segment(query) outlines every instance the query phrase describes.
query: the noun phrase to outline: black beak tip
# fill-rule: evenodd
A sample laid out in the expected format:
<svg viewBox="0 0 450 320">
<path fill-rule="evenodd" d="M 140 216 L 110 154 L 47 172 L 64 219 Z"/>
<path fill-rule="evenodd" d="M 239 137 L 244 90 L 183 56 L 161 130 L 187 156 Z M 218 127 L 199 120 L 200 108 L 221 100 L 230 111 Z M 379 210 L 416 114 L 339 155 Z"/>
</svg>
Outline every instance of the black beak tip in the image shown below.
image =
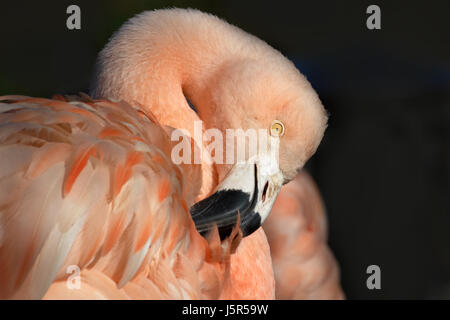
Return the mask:
<svg viewBox="0 0 450 320">
<path fill-rule="evenodd" d="M 230 236 L 237 222 L 238 214 L 240 217 L 240 227 L 242 231 L 242 236 L 244 237 L 249 235 L 258 229 L 261 225 L 261 217 L 259 213 L 254 211 L 258 198 L 257 167 L 255 163 L 254 174 L 254 190 L 251 194 L 238 189 L 224 189 L 216 192 L 210 196 L 195 204 L 190 208 L 190 212 L 197 229 L 204 238 L 212 228 L 217 225 L 219 233 L 220 239 L 223 240 Z"/>
<path fill-rule="evenodd" d="M 190 212 L 197 229 L 202 236 L 206 238 L 209 232 L 213 229 L 214 225 L 217 225 L 220 238 L 222 241 L 230 236 L 237 222 L 238 211 L 240 215 L 240 227 L 242 231 L 242 236 L 244 237 L 249 235 L 258 229 L 261 225 L 261 215 L 253 210 L 255 203 L 254 199 L 250 199 L 250 195 L 239 190 L 222 190 L 203 200 L 195 204 L 190 208 Z"/>
<path fill-rule="evenodd" d="M 242 232 L 242 236 L 245 237 L 250 235 L 258 229 L 261 225 L 261 216 L 257 213 L 253 213 L 249 219 L 242 221 L 240 227 Z M 232 224 L 218 227 L 219 236 L 221 241 L 222 241 L 229 237 L 235 227 L 236 221 Z M 199 232 L 205 239 L 208 234 L 213 228 L 214 224 L 211 224 L 210 227 L 205 230 L 204 228 Z"/>
<path fill-rule="evenodd" d="M 241 223 L 241 228 L 243 235 L 243 237 L 250 235 L 258 229 L 261 225 L 261 217 L 259 213 L 258 212 L 254 212 L 254 213 Z"/>
</svg>

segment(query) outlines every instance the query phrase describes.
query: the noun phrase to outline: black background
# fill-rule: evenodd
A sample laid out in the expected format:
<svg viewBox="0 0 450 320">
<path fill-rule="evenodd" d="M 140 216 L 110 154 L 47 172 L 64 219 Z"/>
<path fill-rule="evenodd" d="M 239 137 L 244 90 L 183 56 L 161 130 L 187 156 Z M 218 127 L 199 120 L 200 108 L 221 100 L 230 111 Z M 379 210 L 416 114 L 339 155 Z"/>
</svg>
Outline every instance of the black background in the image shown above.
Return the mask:
<svg viewBox="0 0 450 320">
<path fill-rule="evenodd" d="M 55 93 L 87 92 L 96 56 L 114 30 L 133 15 L 144 10 L 166 7 L 191 7 L 214 13 L 266 41 L 289 57 L 312 83 L 330 114 L 329 126 L 322 144 L 308 166 L 323 193 L 329 216 L 330 244 L 341 266 L 343 286 L 348 298 L 450 298 L 450 30 L 450 1 L 297 1 L 293 2 L 271 1 L 149 1 L 140 0 L 118 1 L 4 1 L 0 4 L 0 94 L 21 94 L 49 97 Z M 66 7 L 71 4 L 80 5 L 82 14 L 82 29 L 71 31 L 66 29 Z M 381 7 L 382 30 L 367 30 L 366 25 L 366 7 L 375 3 Z M 366 267 L 374 263 L 381 267 L 381 290 L 369 291 L 366 286 Z"/>
</svg>

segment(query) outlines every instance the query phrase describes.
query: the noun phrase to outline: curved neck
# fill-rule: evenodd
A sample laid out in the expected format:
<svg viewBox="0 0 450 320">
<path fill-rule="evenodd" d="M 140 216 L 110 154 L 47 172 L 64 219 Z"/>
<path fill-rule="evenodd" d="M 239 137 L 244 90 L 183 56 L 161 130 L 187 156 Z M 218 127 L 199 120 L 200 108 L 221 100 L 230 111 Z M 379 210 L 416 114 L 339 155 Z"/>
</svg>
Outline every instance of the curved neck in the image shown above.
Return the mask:
<svg viewBox="0 0 450 320">
<path fill-rule="evenodd" d="M 207 16 L 197 12 L 186 15 L 180 12 L 177 17 L 173 11 L 167 16 L 164 11 L 147 12 L 133 18 L 116 33 L 100 54 L 91 95 L 95 97 L 100 97 L 124 100 L 130 103 L 137 102 L 145 109 L 151 111 L 162 125 L 187 130 L 194 138 L 194 122 L 200 120 L 204 115 L 213 112 L 201 98 L 212 95 L 209 91 L 214 87 L 210 83 L 223 66 L 234 57 L 242 56 L 238 38 L 243 36 L 237 29 L 212 16 Z M 217 185 L 217 173 L 214 166 L 202 163 L 202 188 L 200 197 L 206 196 Z M 190 108 L 186 100 L 185 94 L 196 107 L 198 114 Z M 199 16 L 198 23 L 192 20 L 194 16 Z M 206 122 L 202 128 L 208 127 Z M 203 144 L 199 147 L 204 148 Z"/>
</svg>

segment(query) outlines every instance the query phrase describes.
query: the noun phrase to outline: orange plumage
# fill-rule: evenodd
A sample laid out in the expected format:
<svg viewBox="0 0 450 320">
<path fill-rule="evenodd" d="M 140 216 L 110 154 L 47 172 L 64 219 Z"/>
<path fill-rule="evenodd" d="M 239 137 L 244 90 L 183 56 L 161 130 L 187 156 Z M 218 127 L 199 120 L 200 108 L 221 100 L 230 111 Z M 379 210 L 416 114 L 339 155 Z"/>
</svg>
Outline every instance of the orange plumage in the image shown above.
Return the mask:
<svg viewBox="0 0 450 320">
<path fill-rule="evenodd" d="M 316 94 L 308 82 L 288 60 L 265 43 L 215 17 L 193 10 L 170 9 L 143 13 L 129 21 L 112 39 L 100 55 L 91 97 L 84 95 L 69 97 L 58 95 L 51 99 L 10 96 L 0 97 L 0 299 L 258 299 L 289 298 L 341 298 L 337 265 L 326 244 L 326 222 L 318 192 L 304 175 L 282 189 L 272 216 L 263 229 L 258 227 L 268 215 L 283 182 L 291 181 L 318 146 L 326 126 L 326 114 Z M 189 135 L 189 148 L 206 151 L 204 142 L 191 140 L 195 120 L 203 120 L 206 128 L 214 128 L 223 133 L 229 128 L 268 128 L 273 120 L 283 123 L 286 131 L 283 137 L 270 137 L 269 146 L 279 148 L 279 160 L 260 153 L 258 160 L 246 159 L 249 170 L 222 163 L 174 164 L 170 156 L 174 143 L 168 135 L 176 129 L 184 129 Z M 195 203 L 229 191 L 230 187 L 241 190 L 239 199 L 253 199 L 249 210 L 235 212 L 237 219 L 227 238 L 222 236 L 223 225 L 213 224 L 204 238 L 197 230 L 197 218 L 190 209 Z M 80 270 L 81 287 L 73 289 L 69 284 L 73 275 L 71 270 Z M 208 212 L 220 222 L 228 221 L 218 212 Z M 196 105 L 197 113 L 188 106 L 185 95 Z M 234 171 L 239 179 L 231 178 Z M 240 228 L 252 223 L 247 229 Z"/>
</svg>

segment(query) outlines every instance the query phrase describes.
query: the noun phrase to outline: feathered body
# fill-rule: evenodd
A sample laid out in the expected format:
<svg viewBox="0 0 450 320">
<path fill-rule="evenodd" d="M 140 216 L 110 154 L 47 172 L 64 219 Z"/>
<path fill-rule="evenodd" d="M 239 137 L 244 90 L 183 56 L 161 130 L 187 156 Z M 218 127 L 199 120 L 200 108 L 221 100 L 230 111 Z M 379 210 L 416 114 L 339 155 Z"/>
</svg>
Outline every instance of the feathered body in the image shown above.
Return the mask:
<svg viewBox="0 0 450 320">
<path fill-rule="evenodd" d="M 170 162 L 170 140 L 154 117 L 124 103 L 114 103 L 104 100 L 95 101 L 85 98 L 78 101 L 72 101 L 6 96 L 0 98 L 0 168 L 0 206 L 1 210 L 0 259 L 0 298 L 106 298 L 110 299 L 137 298 L 187 298 L 194 299 L 227 297 L 226 287 L 229 283 L 230 254 L 217 243 L 209 243 L 195 231 L 183 194 L 185 188 L 182 170 Z M 274 295 L 271 268 L 267 268 L 269 249 L 263 234 L 256 233 L 250 240 L 262 250 L 252 260 L 254 267 L 269 275 L 266 285 L 260 283 L 233 297 L 270 297 Z M 80 289 L 70 289 L 67 285 L 68 266 L 77 266 L 81 271 L 82 283 Z M 247 256 L 244 245 L 231 257 Z"/>
</svg>

